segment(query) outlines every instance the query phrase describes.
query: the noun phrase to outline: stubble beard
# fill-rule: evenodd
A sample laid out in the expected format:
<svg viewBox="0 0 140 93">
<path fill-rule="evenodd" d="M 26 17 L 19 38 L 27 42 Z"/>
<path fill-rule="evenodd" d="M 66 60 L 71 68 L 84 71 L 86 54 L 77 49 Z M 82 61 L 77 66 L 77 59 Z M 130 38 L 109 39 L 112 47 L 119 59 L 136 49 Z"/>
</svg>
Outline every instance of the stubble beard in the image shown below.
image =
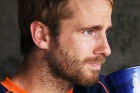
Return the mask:
<svg viewBox="0 0 140 93">
<path fill-rule="evenodd" d="M 95 84 L 98 80 L 100 70 L 92 70 L 90 74 L 91 75 L 88 75 L 86 69 L 85 71 L 84 67 L 86 63 L 95 62 L 101 62 L 99 63 L 103 64 L 105 60 L 105 57 L 101 56 L 96 58 L 87 58 L 83 61 L 80 61 L 76 56 L 72 55 L 69 54 L 68 50 L 64 50 L 60 43 L 57 41 L 56 41 L 52 43 L 50 47 L 52 47 L 46 52 L 45 59 L 48 63 L 47 62 L 48 66 L 49 70 L 50 68 L 50 73 L 56 78 L 61 78 L 63 80 L 70 81 L 70 82 L 78 84 L 84 86 L 90 86 Z"/>
</svg>

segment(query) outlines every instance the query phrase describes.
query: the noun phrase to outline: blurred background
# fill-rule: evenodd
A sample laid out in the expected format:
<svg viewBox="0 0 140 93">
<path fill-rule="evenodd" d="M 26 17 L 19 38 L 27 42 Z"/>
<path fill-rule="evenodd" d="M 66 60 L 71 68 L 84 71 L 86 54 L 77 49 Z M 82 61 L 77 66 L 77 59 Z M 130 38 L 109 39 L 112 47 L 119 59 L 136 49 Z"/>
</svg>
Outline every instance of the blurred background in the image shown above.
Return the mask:
<svg viewBox="0 0 140 93">
<path fill-rule="evenodd" d="M 140 52 L 140 11 L 139 13 L 140 7 L 140 0 L 115 0 L 113 10 L 112 20 L 113 24 L 113 30 L 108 34 L 108 38 L 112 51 L 112 52 L 111 56 L 107 57 L 107 59 L 105 64 L 101 72 L 102 74 L 106 75 L 117 70 L 132 66 L 140 65 L 140 56 L 139 58 Z M 17 19 L 17 0 L 0 0 L 0 80 L 6 76 L 12 75 L 12 74 L 16 72 L 21 63 L 20 49 L 19 46 L 19 31 Z"/>
</svg>

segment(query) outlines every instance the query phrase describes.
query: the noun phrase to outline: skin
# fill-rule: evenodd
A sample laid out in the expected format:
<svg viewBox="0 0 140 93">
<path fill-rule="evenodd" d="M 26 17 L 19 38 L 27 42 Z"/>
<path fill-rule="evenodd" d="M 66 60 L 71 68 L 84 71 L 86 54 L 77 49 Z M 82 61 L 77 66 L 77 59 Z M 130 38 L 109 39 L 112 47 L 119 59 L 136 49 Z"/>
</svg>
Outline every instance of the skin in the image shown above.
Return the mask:
<svg viewBox="0 0 140 93">
<path fill-rule="evenodd" d="M 51 38 L 49 34 L 49 30 L 47 26 L 46 26 L 40 22 L 36 21 L 32 22 L 31 27 L 30 25 L 33 40 L 36 46 L 34 50 L 26 60 L 24 60 L 27 64 L 17 73 L 11 79 L 15 84 L 28 91 L 31 93 L 65 93 L 71 88 L 73 83 L 75 83 L 86 86 L 87 85 L 92 85 L 96 83 L 97 82 L 99 73 L 101 69 L 101 67 L 105 60 L 105 57 L 110 55 L 111 54 L 111 50 L 108 43 L 106 35 L 107 31 L 112 27 L 111 19 L 112 7 L 109 1 L 107 0 L 70 0 L 68 6 L 73 12 L 73 17 L 70 19 L 66 19 L 61 21 L 60 28 L 60 34 L 56 41 Z"/>
<path fill-rule="evenodd" d="M 67 20 L 62 21 L 62 25 L 61 32 L 62 32 L 60 36 L 59 41 L 63 47 L 63 50 L 67 50 L 70 55 L 73 55 L 82 62 L 83 62 L 87 59 L 89 61 L 99 61 L 97 60 L 91 60 L 96 58 L 102 61 L 105 59 L 103 57 L 109 56 L 111 53 L 111 52 L 107 39 L 106 34 L 108 30 L 110 30 L 112 24 L 111 23 L 111 6 L 108 6 L 109 2 L 105 1 L 107 0 L 102 1 L 98 0 L 90 0 L 85 2 L 81 0 L 81 2 L 77 1 L 73 2 L 73 0 L 72 0 L 69 6 L 74 12 L 75 13 L 73 19 Z M 87 77 L 87 80 L 91 78 L 95 78 L 95 81 L 99 73 L 94 73 L 91 71 L 100 71 L 101 67 L 101 66 L 103 62 L 85 62 L 87 63 L 83 66 L 82 71 L 86 73 L 84 73 L 83 77 Z"/>
</svg>

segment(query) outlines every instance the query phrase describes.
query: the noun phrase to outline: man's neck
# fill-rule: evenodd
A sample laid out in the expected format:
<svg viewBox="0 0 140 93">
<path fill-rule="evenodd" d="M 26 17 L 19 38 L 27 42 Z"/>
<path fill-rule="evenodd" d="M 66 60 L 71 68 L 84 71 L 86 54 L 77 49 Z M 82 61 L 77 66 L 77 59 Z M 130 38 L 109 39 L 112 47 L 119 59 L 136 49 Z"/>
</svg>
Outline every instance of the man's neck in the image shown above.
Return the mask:
<svg viewBox="0 0 140 93">
<path fill-rule="evenodd" d="M 28 65 L 24 67 L 16 74 L 15 75 L 11 80 L 20 87 L 31 93 L 65 93 L 72 88 L 72 83 L 57 76 L 52 73 L 51 72 L 48 66 L 46 65 L 48 64 L 43 64 L 46 62 L 44 62 L 38 57 L 39 58 L 35 58 L 33 57 L 37 57 L 35 56 L 31 57 L 25 62 L 29 64 Z"/>
</svg>

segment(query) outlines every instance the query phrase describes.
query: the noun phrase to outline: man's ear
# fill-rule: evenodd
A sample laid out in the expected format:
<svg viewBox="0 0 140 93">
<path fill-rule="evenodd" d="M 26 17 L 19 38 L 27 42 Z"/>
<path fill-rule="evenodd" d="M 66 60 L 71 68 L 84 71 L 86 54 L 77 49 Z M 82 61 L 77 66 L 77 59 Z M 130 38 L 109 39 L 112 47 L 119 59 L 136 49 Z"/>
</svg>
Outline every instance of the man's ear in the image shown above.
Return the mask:
<svg viewBox="0 0 140 93">
<path fill-rule="evenodd" d="M 46 27 L 43 23 L 36 21 L 35 21 L 31 23 L 30 28 L 31 33 L 33 41 L 37 47 L 41 48 L 42 49 L 47 49 L 49 45 L 50 38 L 49 34 L 49 30 L 47 26 Z"/>
</svg>

